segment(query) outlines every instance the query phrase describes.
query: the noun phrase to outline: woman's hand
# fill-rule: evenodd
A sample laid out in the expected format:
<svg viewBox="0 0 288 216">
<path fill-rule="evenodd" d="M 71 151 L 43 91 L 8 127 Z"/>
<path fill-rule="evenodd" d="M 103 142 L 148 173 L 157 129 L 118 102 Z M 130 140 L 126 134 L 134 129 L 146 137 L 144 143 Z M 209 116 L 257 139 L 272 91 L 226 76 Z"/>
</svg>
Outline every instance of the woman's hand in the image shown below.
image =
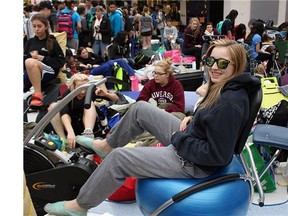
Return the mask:
<svg viewBox="0 0 288 216">
<path fill-rule="evenodd" d="M 37 57 L 38 61 L 41 61 L 42 62 L 44 58 L 44 56 L 40 55 L 38 55 L 38 59 Z"/>
<path fill-rule="evenodd" d="M 37 50 L 34 50 L 30 52 L 32 58 L 34 59 L 38 59 L 38 55 L 39 55 Z"/>
<path fill-rule="evenodd" d="M 104 97 L 108 95 L 108 92 L 99 87 L 98 87 L 95 92 L 95 93 L 97 96 L 101 96 Z"/>
<path fill-rule="evenodd" d="M 181 121 L 180 126 L 180 131 L 185 131 L 188 125 L 192 120 L 192 116 L 188 116 L 186 117 Z"/>
<path fill-rule="evenodd" d="M 76 144 L 76 142 L 75 137 L 76 139 L 74 131 L 72 132 L 73 131 L 67 133 L 68 148 L 69 147 L 71 149 L 75 148 Z"/>
</svg>

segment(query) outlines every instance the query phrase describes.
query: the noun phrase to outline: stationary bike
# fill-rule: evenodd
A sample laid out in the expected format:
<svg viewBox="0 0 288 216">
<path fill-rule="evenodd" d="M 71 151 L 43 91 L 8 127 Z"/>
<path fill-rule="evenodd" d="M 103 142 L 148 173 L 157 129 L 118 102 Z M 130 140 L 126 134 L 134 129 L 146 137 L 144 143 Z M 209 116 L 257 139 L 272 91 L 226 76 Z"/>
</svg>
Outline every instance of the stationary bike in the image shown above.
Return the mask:
<svg viewBox="0 0 288 216">
<path fill-rule="evenodd" d="M 87 150 L 80 148 L 64 152 L 59 151 L 55 142 L 43 135 L 43 131 L 50 122 L 53 117 L 67 104 L 83 90 L 87 90 L 84 107 L 88 109 L 91 102 L 91 94 L 95 91 L 96 87 L 106 82 L 108 78 L 105 78 L 99 81 L 92 81 L 77 88 L 57 103 L 57 105 L 43 117 L 27 136 L 24 141 L 24 170 L 27 182 L 27 186 L 29 190 L 37 215 L 45 215 L 44 205 L 50 202 L 56 202 L 62 200 L 70 200 L 76 197 L 81 187 L 97 167 L 96 163 L 85 157 L 90 154 Z"/>
</svg>

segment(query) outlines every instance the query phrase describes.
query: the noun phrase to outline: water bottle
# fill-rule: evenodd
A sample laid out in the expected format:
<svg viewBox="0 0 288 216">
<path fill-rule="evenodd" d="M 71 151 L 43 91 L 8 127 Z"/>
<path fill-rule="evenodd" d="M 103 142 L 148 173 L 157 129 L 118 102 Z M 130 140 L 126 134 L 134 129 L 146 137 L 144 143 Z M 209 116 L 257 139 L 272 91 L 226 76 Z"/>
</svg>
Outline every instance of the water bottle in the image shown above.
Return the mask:
<svg viewBox="0 0 288 216">
<path fill-rule="evenodd" d="M 195 70 L 196 70 L 196 61 L 193 61 L 192 64 L 192 69 Z"/>
<path fill-rule="evenodd" d="M 134 91 L 138 91 L 139 89 L 139 82 L 137 77 L 135 76 L 130 76 L 131 84 L 131 90 Z"/>
</svg>

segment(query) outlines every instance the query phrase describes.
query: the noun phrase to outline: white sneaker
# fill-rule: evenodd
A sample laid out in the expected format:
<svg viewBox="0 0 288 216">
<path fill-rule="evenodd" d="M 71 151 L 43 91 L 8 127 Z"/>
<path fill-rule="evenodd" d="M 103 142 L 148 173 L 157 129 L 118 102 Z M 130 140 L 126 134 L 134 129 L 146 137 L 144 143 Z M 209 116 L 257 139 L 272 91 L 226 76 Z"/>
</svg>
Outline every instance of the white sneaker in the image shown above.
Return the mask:
<svg viewBox="0 0 288 216">
<path fill-rule="evenodd" d="M 88 128 L 86 128 L 82 134 L 83 136 L 94 139 L 94 134 L 92 129 Z"/>
</svg>

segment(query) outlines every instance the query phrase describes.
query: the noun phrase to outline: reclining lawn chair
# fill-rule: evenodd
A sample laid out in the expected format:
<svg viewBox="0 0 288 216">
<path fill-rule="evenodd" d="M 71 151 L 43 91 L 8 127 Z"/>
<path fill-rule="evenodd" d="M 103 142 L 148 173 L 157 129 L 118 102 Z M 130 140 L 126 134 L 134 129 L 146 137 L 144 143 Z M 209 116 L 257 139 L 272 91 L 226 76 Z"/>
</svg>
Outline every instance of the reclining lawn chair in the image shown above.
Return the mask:
<svg viewBox="0 0 288 216">
<path fill-rule="evenodd" d="M 259 194 L 259 206 L 264 206 L 264 197 L 262 189 L 251 152 L 248 145 L 246 145 L 251 162 L 251 171 L 248 167 L 242 152 L 247 140 L 261 104 L 262 98 L 262 90 L 259 86 L 249 95 L 250 103 L 250 107 L 249 120 L 240 135 L 234 151 L 234 155 L 229 165 L 221 169 L 216 173 L 211 176 L 205 178 L 199 179 L 138 179 L 136 187 L 136 197 L 137 203 L 141 211 L 145 215 L 175 215 L 179 216 L 196 215 L 226 215 L 246 215 L 253 196 L 253 185 L 256 184 Z"/>
</svg>

